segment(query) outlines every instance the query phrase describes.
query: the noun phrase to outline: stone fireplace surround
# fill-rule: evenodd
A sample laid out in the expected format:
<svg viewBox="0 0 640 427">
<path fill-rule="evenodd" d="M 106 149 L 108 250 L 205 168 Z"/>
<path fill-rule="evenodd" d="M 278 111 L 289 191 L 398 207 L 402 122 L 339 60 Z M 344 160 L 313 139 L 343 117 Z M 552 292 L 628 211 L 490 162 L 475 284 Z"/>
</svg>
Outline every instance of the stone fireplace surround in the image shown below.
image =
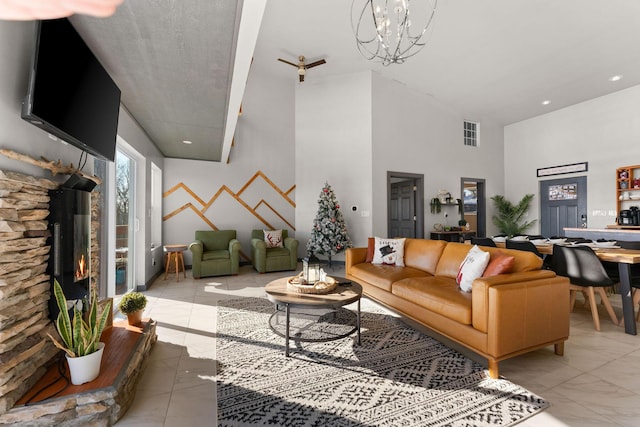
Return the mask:
<svg viewBox="0 0 640 427">
<path fill-rule="evenodd" d="M 56 361 L 59 353 L 46 334 L 56 334 L 53 324 L 48 317 L 48 302 L 50 295 L 50 278 L 46 271 L 50 249 L 47 243 L 49 206 L 48 190 L 59 188 L 59 184 L 49 179 L 34 177 L 20 173 L 0 170 L 0 425 L 16 422 L 12 414 L 19 412 L 21 421 L 37 420 L 46 403 L 30 405 L 28 409 L 13 407 L 45 374 L 49 366 Z M 91 285 L 95 286 L 98 281 L 100 246 L 97 238 L 100 225 L 99 193 L 94 191 L 92 195 L 91 214 Z M 150 322 L 150 329 L 136 349 L 136 355 L 124 369 L 123 376 L 134 374 L 136 379 L 156 337 L 154 323 Z M 102 406 L 100 412 L 108 414 L 101 424 L 109 426 L 114 419 Z M 77 412 L 66 409 L 72 419 L 78 416 Z M 83 396 L 82 402 L 92 401 L 95 397 Z M 91 411 L 91 406 L 83 406 L 82 411 Z M 130 389 L 130 382 L 125 381 Z M 115 419 L 122 414 L 118 412 Z"/>
</svg>

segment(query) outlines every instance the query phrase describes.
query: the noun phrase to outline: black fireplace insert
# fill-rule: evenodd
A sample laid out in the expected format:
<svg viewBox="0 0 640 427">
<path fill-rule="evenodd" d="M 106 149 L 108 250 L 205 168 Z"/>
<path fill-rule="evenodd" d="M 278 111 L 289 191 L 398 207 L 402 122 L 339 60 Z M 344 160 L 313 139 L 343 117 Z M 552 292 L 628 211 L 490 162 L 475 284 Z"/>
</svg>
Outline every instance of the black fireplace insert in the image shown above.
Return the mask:
<svg viewBox="0 0 640 427">
<path fill-rule="evenodd" d="M 91 199 L 91 192 L 65 188 L 49 191 L 50 201 L 50 211 L 49 222 L 51 251 L 48 266 L 48 272 L 51 277 L 51 286 L 52 294 L 49 302 L 50 318 L 55 321 L 59 312 L 53 293 L 53 284 L 54 278 L 59 282 L 67 300 L 67 305 L 70 310 L 74 304 L 82 312 L 83 302 L 87 300 L 90 287 Z"/>
</svg>

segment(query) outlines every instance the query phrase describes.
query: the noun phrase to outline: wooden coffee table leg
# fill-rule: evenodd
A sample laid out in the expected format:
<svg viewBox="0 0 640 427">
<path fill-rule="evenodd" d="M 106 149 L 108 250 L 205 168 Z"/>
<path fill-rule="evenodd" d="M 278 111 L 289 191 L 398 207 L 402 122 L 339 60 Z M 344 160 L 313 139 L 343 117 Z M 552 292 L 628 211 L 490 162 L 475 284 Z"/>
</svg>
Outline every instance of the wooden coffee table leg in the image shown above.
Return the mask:
<svg viewBox="0 0 640 427">
<path fill-rule="evenodd" d="M 290 323 L 290 309 L 289 304 L 285 304 L 286 308 L 286 319 L 285 340 L 285 356 L 289 358 L 289 345 Z"/>
<path fill-rule="evenodd" d="M 361 346 L 361 329 L 360 331 L 361 323 L 361 312 L 360 307 L 361 309 L 360 303 L 360 299 L 358 299 L 357 306 L 357 319 L 356 323 L 357 329 L 357 344 Z"/>
</svg>

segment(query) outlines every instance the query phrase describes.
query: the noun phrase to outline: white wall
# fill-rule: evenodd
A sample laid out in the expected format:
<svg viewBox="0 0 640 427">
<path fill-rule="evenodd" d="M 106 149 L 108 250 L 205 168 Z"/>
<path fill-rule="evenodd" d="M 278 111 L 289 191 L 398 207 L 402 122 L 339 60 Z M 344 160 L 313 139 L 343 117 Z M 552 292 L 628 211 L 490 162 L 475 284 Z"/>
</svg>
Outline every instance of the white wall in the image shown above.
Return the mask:
<svg viewBox="0 0 640 427">
<path fill-rule="evenodd" d="M 242 106 L 243 114 L 239 117 L 235 137 L 235 145 L 231 150 L 229 163 L 166 158 L 164 164 L 163 189 L 165 193 L 182 182 L 206 204 L 225 186 L 236 195 L 258 171 L 262 172 L 284 193 L 295 185 L 294 148 L 294 84 L 290 81 L 282 82 L 263 74 L 250 73 Z M 250 230 L 267 228 L 260 219 L 253 215 L 227 192 L 223 191 L 216 201 L 208 209 L 182 188 L 163 197 L 163 215 L 166 216 L 190 203 L 219 229 L 236 229 L 243 253 L 250 257 Z M 189 244 L 194 238 L 195 231 L 212 229 L 193 209 L 186 209 L 163 221 L 163 244 Z M 279 195 L 265 180 L 259 178 L 238 196 L 253 209 L 264 199 L 276 211 L 295 227 L 295 208 Z M 257 210 L 264 219 L 275 228 L 287 228 L 293 237 L 298 235 L 263 203 Z M 191 254 L 188 250 L 184 253 L 186 265 L 191 265 Z M 288 195 L 295 202 L 297 198 L 298 188 Z"/>
<path fill-rule="evenodd" d="M 347 232 L 354 246 L 364 246 L 371 233 L 372 216 L 364 217 L 360 213 L 373 210 L 371 172 L 372 158 L 371 143 L 372 135 L 371 112 L 371 73 L 365 72 L 320 79 L 314 78 L 296 87 L 296 115 L 295 120 L 296 138 L 295 163 L 297 195 L 296 223 L 298 227 L 297 235 L 304 255 L 318 207 L 319 195 L 326 181 L 330 184 L 340 205 L 347 227 Z M 359 210 L 354 213 L 350 208 L 356 204 Z M 345 256 L 341 254 L 332 259 L 341 260 Z"/>
<path fill-rule="evenodd" d="M 476 118 L 464 117 L 430 96 L 415 91 L 396 81 L 388 80 L 374 73 L 372 82 L 373 106 L 373 233 L 378 236 L 387 236 L 387 171 L 424 174 L 425 224 L 425 237 L 428 238 L 434 224 L 439 223 L 457 226 L 459 215 L 456 207 L 444 207 L 440 215 L 430 214 L 429 201 L 442 189 L 449 191 L 455 199 L 460 197 L 461 177 L 486 179 L 487 211 L 487 236 L 495 232 L 490 220 L 493 212 L 489 197 L 503 192 L 503 138 L 501 126 Z M 463 120 L 480 121 L 480 142 L 478 147 L 464 147 L 463 142 Z M 445 211 L 450 215 L 444 219 Z"/>
<path fill-rule="evenodd" d="M 538 168 L 582 162 L 588 162 L 587 182 L 588 190 L 588 228 L 602 228 L 615 222 L 615 168 L 622 166 L 640 164 L 640 85 L 624 90 L 505 127 L 505 175 L 506 179 L 505 194 L 508 199 L 518 201 L 526 192 L 537 195 L 528 219 L 539 219 L 539 179 L 535 176 Z M 547 177 L 543 179 L 568 178 L 577 174 L 569 174 Z M 538 220 L 530 232 L 539 232 Z"/>
</svg>

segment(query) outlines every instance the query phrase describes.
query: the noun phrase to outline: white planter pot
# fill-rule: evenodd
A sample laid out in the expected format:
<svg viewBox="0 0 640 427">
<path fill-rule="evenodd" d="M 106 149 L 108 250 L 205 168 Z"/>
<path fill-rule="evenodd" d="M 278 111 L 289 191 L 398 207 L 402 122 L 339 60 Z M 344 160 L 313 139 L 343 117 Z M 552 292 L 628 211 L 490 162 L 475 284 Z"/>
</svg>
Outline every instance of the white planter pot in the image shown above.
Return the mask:
<svg viewBox="0 0 640 427">
<path fill-rule="evenodd" d="M 78 385 L 92 381 L 97 378 L 100 372 L 100 366 L 105 344 L 101 342 L 97 344 L 98 350 L 95 352 L 85 356 L 77 357 L 70 357 L 65 354 L 68 363 L 71 379 L 71 383 L 74 385 Z"/>
</svg>

